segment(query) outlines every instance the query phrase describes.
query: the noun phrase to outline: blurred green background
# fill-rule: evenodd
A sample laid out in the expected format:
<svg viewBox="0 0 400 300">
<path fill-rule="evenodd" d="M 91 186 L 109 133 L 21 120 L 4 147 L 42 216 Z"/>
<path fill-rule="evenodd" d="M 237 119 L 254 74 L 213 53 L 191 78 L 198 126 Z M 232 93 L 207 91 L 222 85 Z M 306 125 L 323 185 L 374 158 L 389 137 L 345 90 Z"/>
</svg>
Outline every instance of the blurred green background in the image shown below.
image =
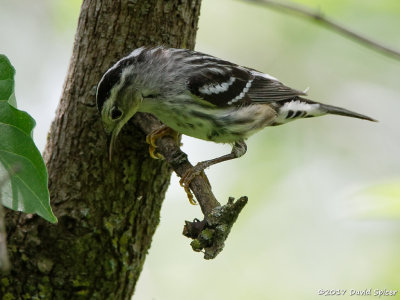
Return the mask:
<svg viewBox="0 0 400 300">
<path fill-rule="evenodd" d="M 237 221 L 222 253 L 214 261 L 204 261 L 201 254 L 192 252 L 187 239 L 181 235 L 184 221 L 201 217 L 200 208 L 189 204 L 174 175 L 162 209 L 162 217 L 133 299 L 320 299 L 319 289 L 348 289 L 343 299 L 359 297 L 349 295 L 350 289 L 377 289 L 400 290 L 400 261 L 398 257 L 400 240 L 400 62 L 378 54 L 308 21 L 240 1 L 226 0 L 203 0 L 196 49 L 271 74 L 290 86 L 301 90 L 310 87 L 309 97 L 314 100 L 345 107 L 378 119 L 379 124 L 336 116 L 331 116 L 297 121 L 281 127 L 268 128 L 248 140 L 248 152 L 243 158 L 212 167 L 207 172 L 217 198 L 223 203 L 231 196 L 249 195 L 249 202 Z M 18 1 L 0 0 L 0 51 L 8 56 L 16 68 L 16 93 L 20 108 L 31 113 L 36 120 L 35 140 L 40 149 L 44 148 L 47 133 L 60 96 L 69 61 L 81 0 Z M 300 0 L 295 1 L 320 11 L 351 28 L 400 50 L 400 2 L 396 0 Z M 230 152 L 230 147 L 183 137 L 184 148 L 193 163 Z"/>
</svg>

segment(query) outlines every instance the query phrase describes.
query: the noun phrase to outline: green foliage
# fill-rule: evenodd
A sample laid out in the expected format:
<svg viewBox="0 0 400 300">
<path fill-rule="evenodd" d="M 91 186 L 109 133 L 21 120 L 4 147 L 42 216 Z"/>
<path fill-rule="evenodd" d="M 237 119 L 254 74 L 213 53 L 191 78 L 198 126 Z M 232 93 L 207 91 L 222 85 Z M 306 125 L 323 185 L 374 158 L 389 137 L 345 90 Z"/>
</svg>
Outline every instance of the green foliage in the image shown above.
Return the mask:
<svg viewBox="0 0 400 300">
<path fill-rule="evenodd" d="M 14 78 L 15 70 L 5 55 L 0 55 L 0 166 L 0 177 L 1 183 L 0 190 L 1 200 L 2 204 L 14 210 L 22 211 L 26 213 L 36 213 L 48 221 L 55 223 L 57 220 L 51 210 L 47 185 L 48 177 L 46 168 L 42 157 L 35 145 L 32 138 L 32 134 L 35 122 L 30 115 L 16 108 L 16 101 L 14 91 Z"/>
</svg>

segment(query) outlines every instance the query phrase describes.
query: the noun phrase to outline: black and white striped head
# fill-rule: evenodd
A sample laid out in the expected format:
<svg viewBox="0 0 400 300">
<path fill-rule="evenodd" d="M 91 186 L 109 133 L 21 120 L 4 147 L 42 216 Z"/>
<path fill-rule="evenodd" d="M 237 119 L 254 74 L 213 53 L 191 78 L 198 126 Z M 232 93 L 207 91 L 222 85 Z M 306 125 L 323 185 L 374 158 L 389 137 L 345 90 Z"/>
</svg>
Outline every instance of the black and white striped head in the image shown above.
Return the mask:
<svg viewBox="0 0 400 300">
<path fill-rule="evenodd" d="M 123 58 L 116 63 L 104 74 L 99 83 L 97 89 L 96 102 L 105 130 L 110 137 L 110 155 L 117 136 L 121 129 L 138 110 L 141 103 L 148 98 L 169 99 L 183 93 L 186 88 L 186 75 L 176 62 L 180 60 L 179 55 L 176 51 L 184 53 L 187 50 L 177 49 L 173 50 L 162 47 L 148 48 L 142 47 L 135 50 L 127 56 Z"/>
<path fill-rule="evenodd" d="M 141 90 L 134 84 L 135 70 L 135 61 L 127 57 L 119 61 L 106 72 L 101 79 L 97 87 L 96 100 L 97 107 L 101 115 L 101 119 L 106 132 L 109 138 L 109 154 L 111 159 L 112 150 L 117 136 L 122 128 L 136 112 L 142 100 L 143 100 Z"/>
</svg>

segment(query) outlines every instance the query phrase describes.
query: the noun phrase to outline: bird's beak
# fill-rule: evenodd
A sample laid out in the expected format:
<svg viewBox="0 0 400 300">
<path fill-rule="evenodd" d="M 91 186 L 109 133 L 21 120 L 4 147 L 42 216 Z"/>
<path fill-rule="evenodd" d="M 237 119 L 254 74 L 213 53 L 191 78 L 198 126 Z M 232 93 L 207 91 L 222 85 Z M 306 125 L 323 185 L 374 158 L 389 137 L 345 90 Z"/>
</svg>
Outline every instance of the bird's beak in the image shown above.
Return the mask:
<svg viewBox="0 0 400 300">
<path fill-rule="evenodd" d="M 120 130 L 120 129 L 121 128 L 117 127 L 107 136 L 107 146 L 109 150 L 109 160 L 111 163 L 112 159 L 112 153 L 115 143 L 117 137 Z"/>
<path fill-rule="evenodd" d="M 113 144 L 115 143 L 115 139 L 113 134 L 112 133 L 107 136 L 107 147 L 109 150 L 109 160 L 111 163 L 112 159 L 112 152 Z"/>
<path fill-rule="evenodd" d="M 107 145 L 109 150 L 109 160 L 111 163 L 112 157 L 112 152 L 118 135 L 122 128 L 128 121 L 136 112 L 140 103 L 143 99 L 141 94 L 140 93 L 137 89 L 134 89 L 134 93 L 130 93 L 126 90 L 124 98 L 125 97 L 132 95 L 134 95 L 132 97 L 133 101 L 129 102 L 131 103 L 128 113 L 127 111 L 122 120 L 121 118 L 116 124 L 115 123 L 113 128 L 106 128 L 106 132 L 108 133 L 107 141 Z"/>
</svg>

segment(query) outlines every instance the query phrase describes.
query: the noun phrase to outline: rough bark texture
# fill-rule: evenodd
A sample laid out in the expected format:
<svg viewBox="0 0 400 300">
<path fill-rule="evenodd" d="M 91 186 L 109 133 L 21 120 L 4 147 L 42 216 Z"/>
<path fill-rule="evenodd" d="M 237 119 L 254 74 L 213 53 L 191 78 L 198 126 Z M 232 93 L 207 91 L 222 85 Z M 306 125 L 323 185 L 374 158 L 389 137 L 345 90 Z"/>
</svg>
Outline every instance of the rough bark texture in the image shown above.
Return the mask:
<svg viewBox="0 0 400 300">
<path fill-rule="evenodd" d="M 95 104 L 95 87 L 104 71 L 115 61 L 141 45 L 163 45 L 193 49 L 201 0 L 83 0 L 73 52 L 61 100 L 49 136 L 45 157 L 49 172 L 49 186 L 52 206 L 59 221 L 57 225 L 52 225 L 36 216 L 24 215 L 7 210 L 6 216 L 9 253 L 13 271 L 6 276 L 0 276 L 0 299 L 130 299 L 141 270 L 154 233 L 159 221 L 159 214 L 163 198 L 168 185 L 171 171 L 165 162 L 153 160 L 149 156 L 143 132 L 131 122 L 120 135 L 113 157 L 112 164 L 108 162 L 105 136 Z"/>
</svg>

